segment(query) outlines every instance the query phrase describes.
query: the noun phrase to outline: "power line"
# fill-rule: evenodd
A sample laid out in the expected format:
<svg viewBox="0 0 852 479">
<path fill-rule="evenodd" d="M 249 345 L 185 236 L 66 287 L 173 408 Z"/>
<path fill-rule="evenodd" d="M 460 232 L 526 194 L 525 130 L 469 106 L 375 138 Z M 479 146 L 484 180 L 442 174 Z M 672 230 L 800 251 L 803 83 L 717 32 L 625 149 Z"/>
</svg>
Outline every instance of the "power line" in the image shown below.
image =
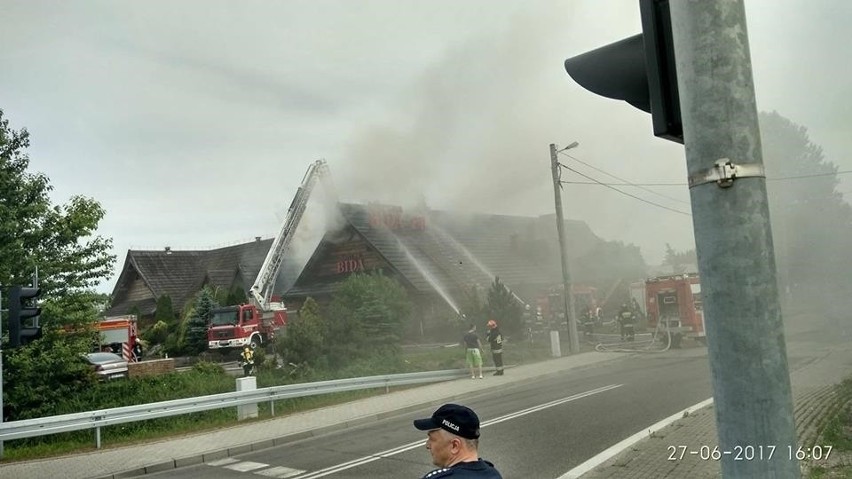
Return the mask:
<svg viewBox="0 0 852 479">
<path fill-rule="evenodd" d="M 680 187 L 689 185 L 686 183 L 634 183 L 623 180 L 623 183 L 607 183 L 593 182 L 571 181 L 566 181 L 563 183 L 574 184 L 584 184 L 588 185 L 599 184 L 603 184 L 617 186 L 680 186 Z M 830 173 L 806 175 L 779 177 L 773 177 L 765 178 L 769 181 L 780 181 L 798 179 L 805 179 L 852 173 L 852 170 L 848 171 L 840 171 L 836 173 Z"/>
<path fill-rule="evenodd" d="M 829 176 L 852 173 L 852 170 L 843 170 L 845 171 L 840 171 L 833 173 L 825 173 L 805 175 L 793 176 L 783 177 L 767 178 L 767 181 L 774 181 L 796 179 L 809 178 Z"/>
<path fill-rule="evenodd" d="M 611 189 L 622 194 L 633 198 L 648 204 L 674 212 L 682 215 L 691 216 L 691 214 L 689 213 L 672 208 L 650 201 L 623 191 L 615 187 L 598 181 L 591 177 L 569 167 L 565 165 L 560 165 L 568 170 L 580 175 L 595 182 L 596 183 Z"/>
<path fill-rule="evenodd" d="M 616 183 L 594 182 L 586 181 L 564 181 L 561 183 L 572 184 L 595 185 L 625 186 L 633 186 L 637 187 L 644 186 L 676 186 L 683 187 L 688 185 L 685 183 L 630 183 L 628 182 Z M 560 164 L 561 167 L 565 165 Z"/>
<path fill-rule="evenodd" d="M 644 187 L 647 186 L 688 186 L 687 183 L 634 183 L 607 172 L 601 169 L 591 165 L 563 151 L 556 152 L 586 166 L 618 180 L 623 183 L 606 183 L 598 180 L 571 168 L 564 164 L 558 163 L 559 166 L 573 172 L 590 180 L 589 182 L 579 181 L 566 181 L 559 179 L 559 184 L 576 184 L 597 185 L 604 186 L 620 193 L 651 205 L 684 215 L 691 216 L 691 214 L 649 201 L 618 189 L 614 186 L 626 186 L 637 187 L 655 195 L 680 203 L 689 204 L 688 202 L 667 196 Z M 779 181 L 811 178 L 833 176 L 852 173 L 852 170 L 843 170 L 838 172 L 776 177 L 765 179 L 768 181 Z"/>
<path fill-rule="evenodd" d="M 688 202 L 671 197 L 654 191 L 637 184 L 635 184 L 626 180 L 587 163 L 563 151 L 562 154 L 567 157 L 573 159 L 573 160 L 586 166 L 625 183 L 631 186 L 637 187 L 648 192 L 672 201 L 684 204 L 689 204 Z"/>
</svg>

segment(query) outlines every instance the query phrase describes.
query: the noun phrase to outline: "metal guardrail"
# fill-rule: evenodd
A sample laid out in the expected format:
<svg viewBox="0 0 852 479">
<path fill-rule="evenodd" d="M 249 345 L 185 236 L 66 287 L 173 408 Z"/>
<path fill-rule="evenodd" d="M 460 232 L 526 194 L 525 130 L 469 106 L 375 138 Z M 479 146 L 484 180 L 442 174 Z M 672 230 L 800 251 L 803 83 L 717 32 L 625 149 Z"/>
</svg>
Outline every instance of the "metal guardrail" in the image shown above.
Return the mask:
<svg viewBox="0 0 852 479">
<path fill-rule="evenodd" d="M 444 370 L 439 371 L 384 375 L 296 384 L 196 397 L 62 415 L 0 423 L 0 442 L 16 439 L 26 438 L 94 428 L 96 447 L 101 448 L 101 427 L 119 424 L 258 403 L 268 401 L 271 405 L 271 415 L 274 415 L 274 401 L 284 399 L 367 389 L 385 388 L 442 381 L 455 379 L 468 375 L 467 370 Z"/>
</svg>

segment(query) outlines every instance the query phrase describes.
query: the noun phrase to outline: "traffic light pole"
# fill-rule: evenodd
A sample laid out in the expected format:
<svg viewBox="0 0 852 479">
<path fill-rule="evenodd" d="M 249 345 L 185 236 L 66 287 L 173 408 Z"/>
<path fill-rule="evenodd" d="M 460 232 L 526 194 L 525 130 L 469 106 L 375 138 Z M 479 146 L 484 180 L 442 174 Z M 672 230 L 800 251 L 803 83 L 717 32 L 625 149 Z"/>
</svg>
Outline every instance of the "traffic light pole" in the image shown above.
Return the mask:
<svg viewBox="0 0 852 479">
<path fill-rule="evenodd" d="M 560 174 L 556 145 L 550 144 L 551 167 L 554 185 L 555 207 L 559 245 L 563 278 L 563 300 L 565 311 L 569 337 L 569 350 L 571 354 L 575 354 L 579 353 L 579 343 L 578 334 L 574 311 L 574 300 L 572 292 L 569 268 L 565 244 L 565 240 L 564 221 L 562 208 Z M 569 148 L 576 146 L 576 142 L 568 147 Z"/>
<path fill-rule="evenodd" d="M 732 455 L 721 456 L 722 477 L 760 477 L 799 478 L 798 462 L 777 451 L 797 450 L 789 372 L 779 299 L 760 138 L 743 0 L 670 1 L 674 46 L 696 245 L 703 297 L 719 446 L 720 450 L 731 451 L 738 447 L 774 446 L 777 452 L 770 460 L 736 461 Z"/>
<path fill-rule="evenodd" d="M 0 423 L 4 422 L 5 416 L 3 412 L 4 411 L 3 406 L 4 406 L 3 397 L 3 361 L 2 338 L 2 320 L 3 316 L 2 301 L 2 288 L 0 288 Z M 4 452 L 3 442 L 4 441 L 0 440 L 0 459 L 2 459 Z"/>
</svg>

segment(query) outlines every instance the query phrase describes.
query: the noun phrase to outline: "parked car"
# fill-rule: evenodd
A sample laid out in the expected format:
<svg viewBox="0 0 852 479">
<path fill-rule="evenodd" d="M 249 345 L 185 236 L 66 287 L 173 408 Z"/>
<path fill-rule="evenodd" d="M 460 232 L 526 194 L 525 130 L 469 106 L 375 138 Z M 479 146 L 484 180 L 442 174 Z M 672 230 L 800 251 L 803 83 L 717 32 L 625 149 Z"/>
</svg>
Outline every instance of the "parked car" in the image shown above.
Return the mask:
<svg viewBox="0 0 852 479">
<path fill-rule="evenodd" d="M 94 370 L 101 380 L 108 380 L 128 377 L 128 362 L 118 355 L 110 352 L 95 352 L 84 355 L 86 359 L 94 368 Z"/>
</svg>

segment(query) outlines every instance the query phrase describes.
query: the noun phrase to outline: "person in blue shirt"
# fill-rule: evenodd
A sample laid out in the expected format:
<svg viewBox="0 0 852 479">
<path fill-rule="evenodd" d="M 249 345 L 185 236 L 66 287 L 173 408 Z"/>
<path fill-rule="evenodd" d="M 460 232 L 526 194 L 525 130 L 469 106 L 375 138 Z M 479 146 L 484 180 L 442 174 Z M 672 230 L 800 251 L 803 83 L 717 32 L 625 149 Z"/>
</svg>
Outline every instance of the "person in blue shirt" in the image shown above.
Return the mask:
<svg viewBox="0 0 852 479">
<path fill-rule="evenodd" d="M 423 476 L 423 479 L 454 478 L 459 479 L 502 479 L 501 475 L 491 462 L 481 459 L 478 453 L 480 430 L 479 418 L 473 410 L 464 406 L 455 404 L 445 404 L 434 412 L 430 418 L 414 420 L 415 429 L 427 432 L 426 446 L 432 457 L 433 464 L 439 467 Z"/>
</svg>

